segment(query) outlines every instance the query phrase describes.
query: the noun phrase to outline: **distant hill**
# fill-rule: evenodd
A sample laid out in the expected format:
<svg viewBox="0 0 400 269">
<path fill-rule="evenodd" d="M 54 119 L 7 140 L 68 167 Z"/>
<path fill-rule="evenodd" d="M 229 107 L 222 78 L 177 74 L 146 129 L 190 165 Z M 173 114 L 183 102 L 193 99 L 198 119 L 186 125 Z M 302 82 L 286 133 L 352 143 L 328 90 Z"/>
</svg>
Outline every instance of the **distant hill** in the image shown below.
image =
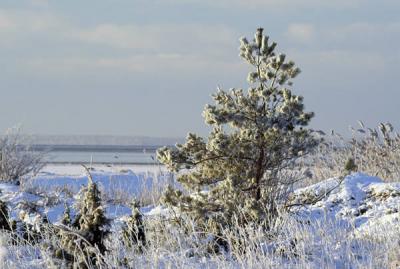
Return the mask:
<svg viewBox="0 0 400 269">
<path fill-rule="evenodd" d="M 116 146 L 131 145 L 140 146 L 163 145 L 173 145 L 177 143 L 181 143 L 185 140 L 182 138 L 167 138 L 157 137 L 135 136 L 122 136 L 100 135 L 30 135 L 29 140 L 31 144 L 50 145 L 103 145 Z"/>
</svg>

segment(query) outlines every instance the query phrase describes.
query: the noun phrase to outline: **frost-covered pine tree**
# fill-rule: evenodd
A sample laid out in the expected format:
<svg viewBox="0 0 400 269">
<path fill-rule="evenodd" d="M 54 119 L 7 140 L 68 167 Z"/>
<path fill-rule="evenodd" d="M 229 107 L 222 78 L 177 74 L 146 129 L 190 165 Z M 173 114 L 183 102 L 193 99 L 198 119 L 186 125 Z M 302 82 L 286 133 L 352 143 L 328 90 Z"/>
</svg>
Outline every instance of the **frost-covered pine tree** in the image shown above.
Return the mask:
<svg viewBox="0 0 400 269">
<path fill-rule="evenodd" d="M 101 203 L 100 192 L 98 189 L 97 184 L 93 182 L 89 176 L 89 182 L 86 190 L 84 191 L 82 199 L 78 205 L 79 212 L 75 221 L 75 222 L 79 228 L 80 233 L 94 246 L 96 246 L 103 254 L 106 250 L 103 242 L 105 237 L 109 232 L 107 228 L 109 221 L 106 217 L 104 210 Z"/>
<path fill-rule="evenodd" d="M 78 266 L 78 268 L 86 268 L 84 264 L 88 261 L 94 264 L 99 263 L 98 251 L 103 255 L 107 249 L 104 243 L 106 236 L 110 233 L 109 228 L 109 220 L 106 218 L 104 210 L 101 203 L 100 192 L 95 181 L 94 183 L 88 169 L 85 167 L 88 173 L 88 186 L 81 191 L 81 195 L 77 205 L 78 213 L 72 224 L 72 227 L 65 227 L 61 229 L 59 233 L 61 240 L 62 249 L 56 250 L 56 257 L 66 259 L 74 263 L 74 266 Z M 68 207 L 62 221 L 68 225 L 70 214 Z"/>
<path fill-rule="evenodd" d="M 123 230 L 123 235 L 124 241 L 128 247 L 132 248 L 133 247 L 137 247 L 139 251 L 142 251 L 146 244 L 145 230 L 142 215 L 139 209 L 139 204 L 135 199 L 131 204 L 132 212 L 127 221 L 126 226 Z"/>
<path fill-rule="evenodd" d="M 271 43 L 268 36 L 263 35 L 263 28 L 256 30 L 254 39 L 251 43 L 245 38 L 240 38 L 240 57 L 253 67 L 247 78 L 250 85 L 247 91 L 236 88 L 226 91 L 219 89 L 213 96 L 216 105 L 206 105 L 203 114 L 205 121 L 212 129 L 207 140 L 190 132 L 184 144 L 177 144 L 175 148 L 163 148 L 157 151 L 158 160 L 171 171 L 177 173 L 177 179 L 187 189 L 187 193 L 169 188 L 164 197 L 165 203 L 177 207 L 183 212 L 189 213 L 198 220 L 203 221 L 217 218 L 217 224 L 229 224 L 233 217 L 239 217 L 243 221 L 261 221 L 276 215 L 276 206 L 287 192 L 289 183 L 282 178 L 281 171 L 294 165 L 296 159 L 310 152 L 318 144 L 311 131 L 306 128 L 314 113 L 304 111 L 303 97 L 291 93 L 292 80 L 301 72 L 293 61 L 287 61 L 285 55 L 275 53 L 276 43 Z"/>
<path fill-rule="evenodd" d="M 71 210 L 68 204 L 65 204 L 64 207 L 64 212 L 61 220 L 61 224 L 65 225 L 66 226 L 71 226 L 72 224 L 71 214 Z"/>
</svg>

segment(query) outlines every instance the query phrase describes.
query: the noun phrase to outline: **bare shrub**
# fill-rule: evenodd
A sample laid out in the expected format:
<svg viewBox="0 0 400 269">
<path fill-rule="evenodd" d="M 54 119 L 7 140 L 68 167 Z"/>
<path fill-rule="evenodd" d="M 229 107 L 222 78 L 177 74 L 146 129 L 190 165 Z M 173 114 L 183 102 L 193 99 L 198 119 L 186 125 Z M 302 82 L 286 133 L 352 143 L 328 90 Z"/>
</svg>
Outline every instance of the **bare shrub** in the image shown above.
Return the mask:
<svg viewBox="0 0 400 269">
<path fill-rule="evenodd" d="M 12 128 L 7 131 L 5 135 L 0 138 L 0 181 L 19 182 L 21 178 L 31 173 L 35 174 L 44 167 L 43 158 L 45 153 L 39 153 L 32 150 L 30 145 L 25 137 L 20 132 L 20 128 Z"/>
</svg>

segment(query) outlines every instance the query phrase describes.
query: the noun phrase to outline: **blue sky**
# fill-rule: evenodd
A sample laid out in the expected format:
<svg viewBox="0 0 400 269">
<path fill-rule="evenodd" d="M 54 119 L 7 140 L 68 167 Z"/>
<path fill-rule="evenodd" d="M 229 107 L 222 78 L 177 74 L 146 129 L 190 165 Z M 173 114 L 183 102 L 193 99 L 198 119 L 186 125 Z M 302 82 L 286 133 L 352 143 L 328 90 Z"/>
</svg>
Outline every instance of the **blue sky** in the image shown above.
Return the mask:
<svg viewBox="0 0 400 269">
<path fill-rule="evenodd" d="M 0 131 L 20 123 L 26 132 L 40 134 L 71 134 L 184 136 L 189 130 L 205 134 L 207 130 L 200 115 L 204 105 L 211 102 L 210 96 L 216 88 L 247 87 L 246 79 L 249 68 L 238 56 L 238 40 L 242 35 L 251 37 L 257 27 L 262 26 L 272 39 L 278 43 L 278 51 L 285 53 L 301 67 L 302 73 L 296 78 L 293 91 L 304 96 L 307 110 L 316 112 L 312 127 L 325 130 L 334 129 L 345 134 L 349 125 L 356 125 L 358 119 L 373 127 L 379 122 L 390 121 L 399 129 L 400 91 L 397 81 L 400 74 L 400 1 L 396 0 L 218 0 L 89 0 L 85 1 L 69 0 L 0 0 Z"/>
</svg>

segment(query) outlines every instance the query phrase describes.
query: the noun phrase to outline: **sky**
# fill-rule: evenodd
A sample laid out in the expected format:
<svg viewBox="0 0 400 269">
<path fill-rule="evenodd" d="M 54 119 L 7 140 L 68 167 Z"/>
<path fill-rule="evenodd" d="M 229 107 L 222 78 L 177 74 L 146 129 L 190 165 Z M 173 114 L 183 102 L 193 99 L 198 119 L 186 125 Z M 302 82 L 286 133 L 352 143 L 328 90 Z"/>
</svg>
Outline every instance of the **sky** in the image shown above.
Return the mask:
<svg viewBox="0 0 400 269">
<path fill-rule="evenodd" d="M 310 127 L 327 131 L 333 129 L 342 133 L 348 133 L 348 125 L 357 125 L 357 120 L 362 120 L 367 126 L 374 127 L 380 122 L 391 122 L 399 130 L 400 100 L 400 89 L 398 82 L 400 71 L 400 1 L 396 0 L 133 0 L 0 0 L 0 131 L 4 132 L 9 127 L 21 125 L 24 131 L 33 134 L 120 135 L 139 135 L 161 137 L 183 137 L 190 131 L 205 135 L 208 131 L 201 114 L 205 104 L 212 103 L 211 95 L 219 87 L 226 89 L 237 87 L 247 88 L 246 76 L 251 69 L 238 55 L 239 39 L 243 35 L 251 38 L 258 27 L 263 27 L 270 38 L 278 43 L 277 52 L 283 52 L 303 70 L 294 81 L 293 92 L 304 96 L 305 109 L 316 113 Z"/>
</svg>

